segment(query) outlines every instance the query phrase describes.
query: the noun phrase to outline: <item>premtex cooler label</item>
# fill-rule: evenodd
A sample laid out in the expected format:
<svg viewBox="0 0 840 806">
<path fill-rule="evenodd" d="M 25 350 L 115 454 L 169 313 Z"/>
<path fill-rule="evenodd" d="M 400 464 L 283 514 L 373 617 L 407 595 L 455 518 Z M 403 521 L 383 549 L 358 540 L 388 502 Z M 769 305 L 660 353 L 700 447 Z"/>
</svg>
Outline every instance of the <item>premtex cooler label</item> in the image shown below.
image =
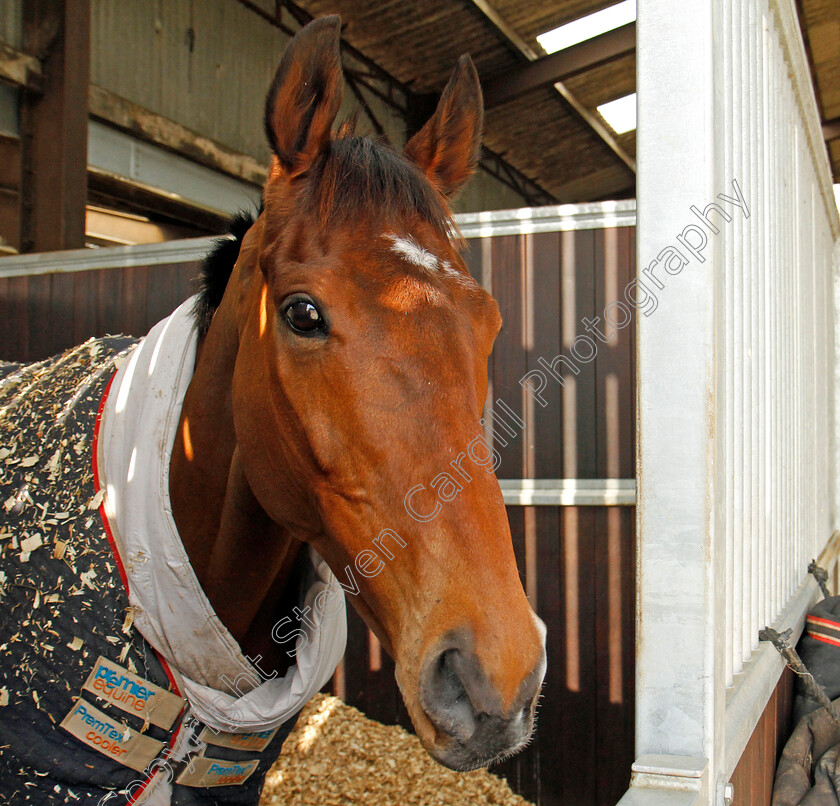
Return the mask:
<svg viewBox="0 0 840 806">
<path fill-rule="evenodd" d="M 235 762 L 205 757 L 197 757 L 192 759 L 189 767 L 182 772 L 176 780 L 178 784 L 195 787 L 208 787 L 238 785 L 242 783 L 252 774 L 259 764 L 258 760 Z"/>
<path fill-rule="evenodd" d="M 247 732 L 233 733 L 216 731 L 206 726 L 198 737 L 203 743 L 227 748 L 260 752 L 265 749 L 275 736 L 279 728 L 257 732 Z"/>
<path fill-rule="evenodd" d="M 71 710 L 61 723 L 61 727 L 84 743 L 105 755 L 116 759 L 124 765 L 137 771 L 143 771 L 162 751 L 163 743 L 144 735 L 113 719 L 84 700 L 78 699 Z"/>
</svg>

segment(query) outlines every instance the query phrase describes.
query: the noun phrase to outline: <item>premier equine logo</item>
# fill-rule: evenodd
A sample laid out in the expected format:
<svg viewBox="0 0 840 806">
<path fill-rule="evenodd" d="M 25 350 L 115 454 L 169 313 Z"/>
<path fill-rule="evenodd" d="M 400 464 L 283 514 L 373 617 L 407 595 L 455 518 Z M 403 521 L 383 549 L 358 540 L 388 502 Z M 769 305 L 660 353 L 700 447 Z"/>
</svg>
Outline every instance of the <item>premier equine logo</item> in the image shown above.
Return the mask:
<svg viewBox="0 0 840 806">
<path fill-rule="evenodd" d="M 185 704 L 184 700 L 176 695 L 100 656 L 82 688 L 125 712 L 144 718 L 156 726 L 167 729 L 171 726 Z"/>
<path fill-rule="evenodd" d="M 205 727 L 198 738 L 207 744 L 235 749 L 261 752 L 266 748 L 277 733 L 278 728 L 257 732 L 246 732 L 232 733 L 215 731 L 211 728 Z"/>
<path fill-rule="evenodd" d="M 138 711 L 142 710 L 146 702 L 155 692 L 137 683 L 126 675 L 119 675 L 113 670 L 101 664 L 96 670 L 93 686 L 98 691 L 102 692 L 106 698 L 115 702 L 123 702 Z"/>
</svg>

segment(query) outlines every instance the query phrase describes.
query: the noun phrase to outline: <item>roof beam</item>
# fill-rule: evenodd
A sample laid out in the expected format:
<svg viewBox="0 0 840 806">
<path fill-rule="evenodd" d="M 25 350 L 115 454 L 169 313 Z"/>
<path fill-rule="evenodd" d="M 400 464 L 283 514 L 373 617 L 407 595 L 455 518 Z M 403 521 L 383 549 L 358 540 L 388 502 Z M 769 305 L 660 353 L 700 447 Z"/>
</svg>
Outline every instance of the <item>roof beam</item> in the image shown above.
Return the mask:
<svg viewBox="0 0 840 806">
<path fill-rule="evenodd" d="M 636 163 L 634 158 L 630 156 L 618 142 L 608 127 L 602 123 L 598 116 L 581 103 L 568 89 L 562 81 L 556 81 L 555 86 L 558 91 L 577 114 L 624 163 L 635 175 L 636 171 Z"/>
<path fill-rule="evenodd" d="M 525 199 L 527 205 L 535 206 L 558 204 L 557 198 L 505 160 L 502 156 L 485 146 L 482 146 L 480 166 L 489 174 L 512 189 Z"/>
<path fill-rule="evenodd" d="M 832 120 L 822 123 L 822 130 L 825 141 L 828 142 L 840 138 L 840 118 L 836 118 Z"/>
<path fill-rule="evenodd" d="M 41 92 L 43 88 L 44 76 L 40 60 L 33 56 L 21 52 L 3 43 L 0 43 L 0 78 L 17 86 L 24 87 L 33 92 Z"/>
<path fill-rule="evenodd" d="M 512 29 L 487 0 L 471 0 L 474 6 L 483 14 L 486 19 L 506 41 L 512 49 L 517 50 L 528 62 L 534 62 L 540 58 L 539 54 L 535 51 Z"/>
<path fill-rule="evenodd" d="M 592 111 L 579 101 L 560 79 L 565 76 L 560 76 L 552 82 L 565 100 L 573 113 L 587 126 L 635 173 L 636 169 L 636 162 L 619 144 L 612 133 Z M 469 0 L 480 11 L 501 37 L 529 63 L 524 69 L 530 69 L 553 57 L 549 56 L 541 59 L 535 51 L 514 31 L 507 24 L 487 0 Z M 484 94 L 485 106 L 489 108 L 494 105 L 488 99 L 494 90 L 492 80 L 484 84 Z M 633 27 L 633 48 L 635 48 L 635 23 L 624 28 Z M 509 71 L 505 76 L 509 76 L 517 71 Z"/>
<path fill-rule="evenodd" d="M 260 187 L 265 183 L 268 173 L 266 165 L 249 155 L 240 153 L 203 135 L 189 129 L 176 122 L 157 114 L 96 85 L 90 85 L 88 99 L 90 116 L 120 129 L 130 134 L 174 152 L 212 169 Z"/>
<path fill-rule="evenodd" d="M 529 91 L 561 81 L 609 61 L 614 60 L 635 50 L 636 42 L 636 26 L 634 22 L 516 68 L 504 72 L 484 82 L 485 108 L 492 108 L 512 100 Z"/>
</svg>

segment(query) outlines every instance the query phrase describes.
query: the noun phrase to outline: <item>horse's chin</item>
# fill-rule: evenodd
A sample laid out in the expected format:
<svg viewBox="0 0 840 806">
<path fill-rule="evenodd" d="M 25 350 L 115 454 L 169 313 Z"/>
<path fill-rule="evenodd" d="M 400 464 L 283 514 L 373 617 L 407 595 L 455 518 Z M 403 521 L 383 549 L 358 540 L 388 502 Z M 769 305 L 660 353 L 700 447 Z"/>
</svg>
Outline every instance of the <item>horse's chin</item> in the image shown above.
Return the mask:
<svg viewBox="0 0 840 806">
<path fill-rule="evenodd" d="M 525 748 L 529 744 L 533 731 L 533 727 L 531 733 L 511 747 L 494 753 L 490 752 L 476 755 L 474 750 L 466 747 L 453 738 L 442 745 L 435 745 L 431 747 L 424 747 L 432 758 L 444 767 L 459 772 L 467 772 L 491 766 L 515 755 Z"/>
<path fill-rule="evenodd" d="M 470 738 L 469 744 L 463 743 L 453 736 L 444 736 L 431 746 L 424 746 L 430 756 L 443 766 L 455 771 L 464 772 L 487 767 L 511 757 L 519 752 L 528 745 L 533 734 L 534 726 L 533 718 L 528 718 L 528 727 L 522 726 L 515 739 L 510 736 L 510 728 L 488 724 L 483 736 Z"/>
</svg>

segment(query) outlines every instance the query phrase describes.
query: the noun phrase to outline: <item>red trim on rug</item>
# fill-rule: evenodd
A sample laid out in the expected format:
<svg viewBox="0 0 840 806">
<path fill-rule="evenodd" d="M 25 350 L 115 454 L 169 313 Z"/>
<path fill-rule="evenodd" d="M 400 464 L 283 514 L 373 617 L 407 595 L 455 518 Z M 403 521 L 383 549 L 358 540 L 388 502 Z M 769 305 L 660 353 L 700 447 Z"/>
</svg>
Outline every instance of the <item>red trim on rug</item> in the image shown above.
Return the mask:
<svg viewBox="0 0 840 806">
<path fill-rule="evenodd" d="M 826 643 L 835 646 L 840 647 L 840 640 L 836 639 L 820 634 L 814 632 L 808 631 L 808 636 L 815 639 Z"/>
<path fill-rule="evenodd" d="M 160 768 L 156 768 L 152 774 L 143 781 L 139 790 L 132 795 L 130 799 L 126 802 L 126 806 L 130 806 L 138 802 L 138 798 L 142 795 L 154 779 L 155 775 L 159 772 Z"/>
<path fill-rule="evenodd" d="M 116 371 L 107 384 L 100 403 L 95 422 L 92 446 L 92 456 L 94 487 L 95 495 L 101 491 L 101 483 L 98 462 L 99 436 L 102 417 L 107 399 L 117 373 Z M 116 563 L 127 595 L 129 594 L 129 584 L 123 562 L 117 548 L 106 512 L 104 498 L 99 508 L 99 513 Z"/>
<path fill-rule="evenodd" d="M 181 692 L 174 676 L 168 663 L 162 654 L 156 649 L 152 647 L 167 676 L 174 691 L 178 696 L 185 698 L 183 693 Z"/>
</svg>

